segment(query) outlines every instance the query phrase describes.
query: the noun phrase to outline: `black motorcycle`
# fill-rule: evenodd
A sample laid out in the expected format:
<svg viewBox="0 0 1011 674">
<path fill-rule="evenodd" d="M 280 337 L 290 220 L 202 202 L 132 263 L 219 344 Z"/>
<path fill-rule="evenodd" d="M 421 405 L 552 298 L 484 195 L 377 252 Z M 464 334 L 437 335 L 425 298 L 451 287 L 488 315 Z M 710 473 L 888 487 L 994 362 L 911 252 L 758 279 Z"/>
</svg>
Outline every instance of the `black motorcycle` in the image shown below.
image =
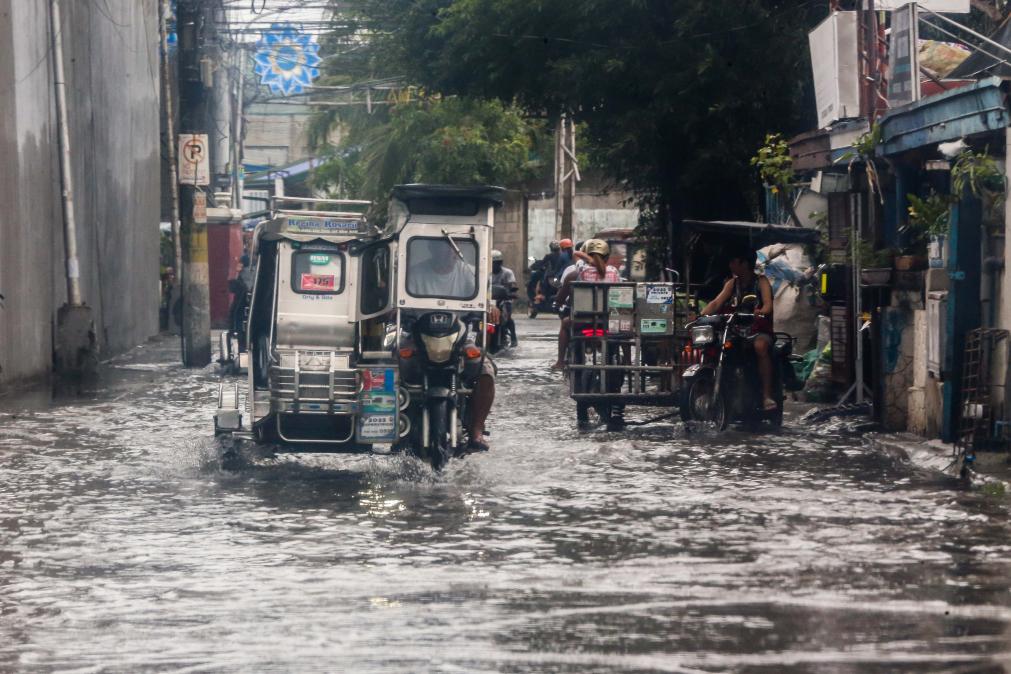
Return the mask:
<svg viewBox="0 0 1011 674">
<path fill-rule="evenodd" d="M 402 325 L 404 333 L 399 354 L 401 379 L 410 397 L 404 412 L 410 424 L 410 431 L 406 437 L 410 450 L 439 470 L 467 444 L 465 421 L 472 391 L 465 382 L 475 382 L 483 367 L 484 351 L 467 340 L 473 327 L 480 325 L 481 315 L 438 312 L 425 312 Z"/>
<path fill-rule="evenodd" d="M 509 327 L 513 314 L 513 302 L 516 296 L 515 291 L 500 285 L 492 285 L 491 290 L 491 297 L 499 311 L 499 318 L 497 322 L 486 321 L 483 344 L 491 354 L 496 354 L 511 346 Z"/>
<path fill-rule="evenodd" d="M 554 314 L 558 311 L 553 305 L 560 284 L 557 279 L 546 276 L 545 263 L 543 259 L 531 263 L 530 268 L 531 272 L 530 279 L 527 285 L 527 291 L 529 311 L 529 317 L 534 318 L 540 313 L 549 313 Z M 537 301 L 536 289 L 539 282 L 542 290 L 541 300 Z"/>
<path fill-rule="evenodd" d="M 762 387 L 752 343 L 755 337 L 750 329 L 755 319 L 755 314 L 738 312 L 732 314 L 704 316 L 688 324 L 691 336 L 690 363 L 682 375 L 682 391 L 681 414 L 683 421 L 707 421 L 722 431 L 731 423 L 740 423 L 754 428 L 766 421 L 774 428 L 782 426 L 784 390 L 795 391 L 802 388 L 791 363 L 793 339 L 788 333 L 775 332 L 772 352 L 774 381 L 773 398 L 777 404 L 775 410 L 764 410 Z"/>
</svg>

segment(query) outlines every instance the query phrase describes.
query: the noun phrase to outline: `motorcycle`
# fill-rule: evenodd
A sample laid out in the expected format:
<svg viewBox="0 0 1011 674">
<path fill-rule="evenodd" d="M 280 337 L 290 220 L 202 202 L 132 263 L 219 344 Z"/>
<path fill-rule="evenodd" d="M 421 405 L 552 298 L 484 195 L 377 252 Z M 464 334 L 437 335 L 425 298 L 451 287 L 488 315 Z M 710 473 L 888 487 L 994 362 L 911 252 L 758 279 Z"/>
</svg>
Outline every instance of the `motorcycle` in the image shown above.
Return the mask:
<svg viewBox="0 0 1011 674">
<path fill-rule="evenodd" d="M 514 295 L 507 287 L 500 285 L 491 285 L 491 297 L 499 311 L 499 320 L 495 323 L 488 321 L 485 328 L 485 335 L 483 343 L 491 354 L 498 353 L 511 346 L 507 327 L 512 317 Z"/>
<path fill-rule="evenodd" d="M 774 428 L 782 427 L 784 392 L 802 389 L 791 362 L 793 339 L 788 333 L 775 332 L 771 355 L 773 362 L 773 398 L 777 404 L 775 410 L 764 410 L 762 396 L 762 385 L 752 344 L 754 337 L 750 329 L 756 317 L 754 313 L 738 312 L 701 317 L 686 326 L 690 333 L 691 344 L 686 347 L 686 355 L 691 362 L 682 374 L 682 389 L 681 416 L 684 421 L 699 421 L 711 423 L 721 431 L 734 422 L 754 427 L 766 421 Z M 755 303 L 755 297 L 749 294 L 741 304 Z"/>
<path fill-rule="evenodd" d="M 467 442 L 463 421 L 466 417 L 472 390 L 465 384 L 475 380 L 482 370 L 484 352 L 468 339 L 472 329 L 480 324 L 481 315 L 437 311 L 424 313 L 414 318 L 404 317 L 399 363 L 402 380 L 410 396 L 404 413 L 410 422 L 409 446 L 436 470 L 441 469 Z"/>
<path fill-rule="evenodd" d="M 531 277 L 527 285 L 527 291 L 529 311 L 529 318 L 535 318 L 540 313 L 557 313 L 557 309 L 553 304 L 559 285 L 557 279 L 545 279 L 544 259 L 530 262 Z M 541 300 L 537 299 L 536 289 L 539 282 L 542 287 Z"/>
</svg>

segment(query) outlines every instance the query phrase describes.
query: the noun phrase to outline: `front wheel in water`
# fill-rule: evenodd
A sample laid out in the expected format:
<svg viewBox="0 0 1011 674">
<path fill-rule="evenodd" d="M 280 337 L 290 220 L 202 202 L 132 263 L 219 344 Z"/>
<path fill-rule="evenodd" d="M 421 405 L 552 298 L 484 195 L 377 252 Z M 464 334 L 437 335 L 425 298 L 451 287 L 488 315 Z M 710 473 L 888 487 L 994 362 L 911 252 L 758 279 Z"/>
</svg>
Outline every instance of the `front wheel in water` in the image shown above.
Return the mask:
<svg viewBox="0 0 1011 674">
<path fill-rule="evenodd" d="M 429 426 L 428 459 L 434 470 L 441 470 L 451 457 L 452 451 L 450 444 L 449 401 L 445 399 L 439 399 L 429 403 Z"/>
<path fill-rule="evenodd" d="M 727 425 L 727 411 L 725 397 L 715 391 L 715 379 L 711 377 L 704 377 L 693 382 L 689 391 L 687 406 L 687 416 L 692 420 L 700 421 L 713 424 L 719 430 L 724 430 Z"/>
</svg>

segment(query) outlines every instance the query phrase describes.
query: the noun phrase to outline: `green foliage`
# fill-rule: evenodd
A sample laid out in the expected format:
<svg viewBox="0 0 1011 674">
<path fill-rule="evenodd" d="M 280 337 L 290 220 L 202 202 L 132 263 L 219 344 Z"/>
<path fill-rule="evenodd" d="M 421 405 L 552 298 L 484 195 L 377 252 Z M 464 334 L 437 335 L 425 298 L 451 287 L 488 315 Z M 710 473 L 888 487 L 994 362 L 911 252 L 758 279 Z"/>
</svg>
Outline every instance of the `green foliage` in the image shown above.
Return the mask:
<svg viewBox="0 0 1011 674">
<path fill-rule="evenodd" d="M 753 217 L 759 188 L 748 161 L 771 127 L 789 135 L 812 127 L 814 109 L 806 33 L 826 15 L 824 3 L 798 3 L 781 0 L 630 0 L 617 4 L 612 0 L 423 0 L 356 0 L 339 20 L 345 33 L 370 34 L 368 48 L 347 52 L 354 65 L 369 64 L 371 77 L 402 76 L 410 82 L 444 94 L 499 100 L 553 121 L 564 112 L 586 127 L 579 145 L 618 184 L 634 192 L 643 216 L 642 229 L 657 238 L 656 248 L 664 250 L 671 225 L 683 217 L 736 219 Z M 342 58 L 330 63 L 338 73 Z"/>
<path fill-rule="evenodd" d="M 964 195 L 968 189 L 975 197 L 982 197 L 985 193 L 996 194 L 1002 194 L 1005 190 L 1005 178 L 996 160 L 988 154 L 988 148 L 978 153 L 966 148 L 960 153 L 951 169 L 951 181 L 953 193 L 958 196 Z"/>
<path fill-rule="evenodd" d="M 795 176 L 792 165 L 792 159 L 789 154 L 789 147 L 785 139 L 779 134 L 768 134 L 765 138 L 765 143 L 751 160 L 751 165 L 757 167 L 763 182 L 770 186 L 775 194 L 788 191 L 794 180 Z"/>
<path fill-rule="evenodd" d="M 516 108 L 499 102 L 466 98 L 429 98 L 392 106 L 385 113 L 352 118 L 346 125 L 348 133 L 339 147 L 329 152 L 327 160 L 315 173 L 314 181 L 337 195 L 367 198 L 382 204 L 394 184 L 416 182 L 467 184 L 510 184 L 532 176 L 542 167 L 543 161 L 531 156 L 541 131 L 540 126 L 524 118 Z"/>
<path fill-rule="evenodd" d="M 855 164 L 859 162 L 863 164 L 869 191 L 873 195 L 877 193 L 882 203 L 884 198 L 880 188 L 880 182 L 875 161 L 877 147 L 882 143 L 882 132 L 879 124 L 874 123 L 869 130 L 860 136 L 852 145 L 852 150 L 843 154 L 837 161 L 848 161 L 849 171 L 852 173 Z"/>
<path fill-rule="evenodd" d="M 872 268 L 890 268 L 893 263 L 893 259 L 895 255 L 895 251 L 889 248 L 878 248 L 872 242 L 861 240 L 857 247 L 860 267 L 865 269 Z"/>
<path fill-rule="evenodd" d="M 949 213 L 953 198 L 949 195 L 942 195 L 931 189 L 929 196 L 924 199 L 914 194 L 908 194 L 907 198 L 909 202 L 907 209 L 909 218 L 907 224 L 900 228 L 900 231 L 915 231 L 922 232 L 930 236 L 942 236 L 948 233 L 950 221 Z"/>
<path fill-rule="evenodd" d="M 861 135 L 853 144 L 853 150 L 856 156 L 866 161 L 872 161 L 876 153 L 876 148 L 882 143 L 882 133 L 880 125 L 875 122 L 871 127 L 869 131 Z"/>
</svg>

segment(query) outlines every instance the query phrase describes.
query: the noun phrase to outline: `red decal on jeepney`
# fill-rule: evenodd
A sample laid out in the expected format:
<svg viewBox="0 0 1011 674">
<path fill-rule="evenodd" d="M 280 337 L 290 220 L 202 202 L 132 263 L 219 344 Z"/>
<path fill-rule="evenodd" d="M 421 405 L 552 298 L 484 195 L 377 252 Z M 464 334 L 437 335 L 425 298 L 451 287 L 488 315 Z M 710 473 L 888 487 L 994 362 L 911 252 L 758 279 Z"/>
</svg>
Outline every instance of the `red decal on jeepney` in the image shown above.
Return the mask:
<svg viewBox="0 0 1011 674">
<path fill-rule="evenodd" d="M 303 273 L 301 276 L 300 290 L 305 291 L 331 291 L 335 290 L 335 275 L 323 275 L 307 273 Z"/>
</svg>

